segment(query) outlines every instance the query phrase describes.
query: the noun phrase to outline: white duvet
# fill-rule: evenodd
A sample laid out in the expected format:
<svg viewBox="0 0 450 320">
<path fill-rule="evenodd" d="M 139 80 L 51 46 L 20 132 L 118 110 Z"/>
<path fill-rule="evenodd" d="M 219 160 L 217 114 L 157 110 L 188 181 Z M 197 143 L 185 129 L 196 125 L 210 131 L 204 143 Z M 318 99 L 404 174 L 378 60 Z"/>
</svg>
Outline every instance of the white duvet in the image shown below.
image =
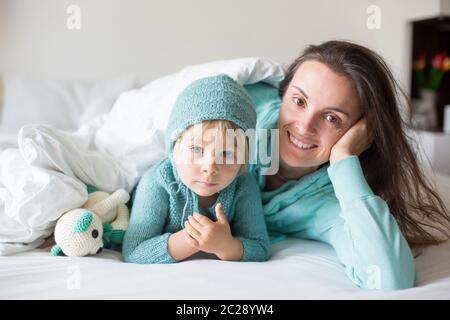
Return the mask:
<svg viewBox="0 0 450 320">
<path fill-rule="evenodd" d="M 262 81 L 276 85 L 283 77 L 285 71 L 282 65 L 265 58 L 245 58 L 216 62 L 188 67 L 174 74 L 152 81 L 141 89 L 127 91 L 120 95 L 110 112 L 92 119 L 75 132 L 64 131 L 43 125 L 27 125 L 20 130 L 18 138 L 18 148 L 5 150 L 0 155 L 0 256 L 31 249 L 40 245 L 46 237 L 52 233 L 57 219 L 65 212 L 73 208 L 81 206 L 87 199 L 86 184 L 95 186 L 110 193 L 120 187 L 130 191 L 144 172 L 157 161 L 164 157 L 164 132 L 170 112 L 178 94 L 191 82 L 202 77 L 223 73 L 227 74 L 243 85 Z"/>
</svg>

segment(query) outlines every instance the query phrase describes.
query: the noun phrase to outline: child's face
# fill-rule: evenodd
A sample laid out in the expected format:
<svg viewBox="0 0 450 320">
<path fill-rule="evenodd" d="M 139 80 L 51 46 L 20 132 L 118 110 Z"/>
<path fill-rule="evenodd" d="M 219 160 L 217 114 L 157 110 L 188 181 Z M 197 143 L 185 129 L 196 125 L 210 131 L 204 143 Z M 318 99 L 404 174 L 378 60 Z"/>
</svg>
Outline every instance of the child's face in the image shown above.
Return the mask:
<svg viewBox="0 0 450 320">
<path fill-rule="evenodd" d="M 213 195 L 219 192 L 225 188 L 234 180 L 238 173 L 243 162 L 240 161 L 243 150 L 231 139 L 226 139 L 223 133 L 213 126 L 201 134 L 201 124 L 197 124 L 186 130 L 174 151 L 173 156 L 174 162 L 179 176 L 182 182 L 190 189 L 200 196 L 205 197 Z"/>
</svg>

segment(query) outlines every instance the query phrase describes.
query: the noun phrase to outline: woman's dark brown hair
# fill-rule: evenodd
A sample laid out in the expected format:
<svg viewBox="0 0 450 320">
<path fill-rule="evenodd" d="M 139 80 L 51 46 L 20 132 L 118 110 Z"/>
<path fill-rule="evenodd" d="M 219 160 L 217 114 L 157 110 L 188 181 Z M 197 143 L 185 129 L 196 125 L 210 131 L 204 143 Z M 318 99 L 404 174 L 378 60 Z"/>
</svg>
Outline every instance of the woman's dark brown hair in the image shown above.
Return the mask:
<svg viewBox="0 0 450 320">
<path fill-rule="evenodd" d="M 359 98 L 359 102 L 368 123 L 369 131 L 375 136 L 371 147 L 360 155 L 361 164 L 367 181 L 375 193 L 386 201 L 402 232 L 411 247 L 418 248 L 442 242 L 448 238 L 448 224 L 450 220 L 449 213 L 443 202 L 426 178 L 417 160 L 411 144 L 413 140 L 406 134 L 407 124 L 402 118 L 398 109 L 404 102 L 409 106 L 407 97 L 401 89 L 385 62 L 379 55 L 367 48 L 356 44 L 344 41 L 330 41 L 319 45 L 310 46 L 288 68 L 285 78 L 280 82 L 279 91 L 280 97 L 283 97 L 295 73 L 300 65 L 307 60 L 314 60 L 325 64 L 335 72 L 348 78 L 353 84 Z"/>
</svg>

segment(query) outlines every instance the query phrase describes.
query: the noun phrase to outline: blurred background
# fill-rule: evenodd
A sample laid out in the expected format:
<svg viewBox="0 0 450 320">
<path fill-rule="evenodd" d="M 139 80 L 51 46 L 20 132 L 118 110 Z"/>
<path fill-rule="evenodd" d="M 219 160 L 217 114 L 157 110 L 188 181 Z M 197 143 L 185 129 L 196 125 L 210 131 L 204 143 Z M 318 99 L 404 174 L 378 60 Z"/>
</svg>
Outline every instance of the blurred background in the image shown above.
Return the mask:
<svg viewBox="0 0 450 320">
<path fill-rule="evenodd" d="M 102 93 L 106 79 L 123 79 L 114 83 L 115 89 L 107 93 L 111 102 L 121 90 L 142 86 L 151 80 L 179 70 L 185 66 L 217 60 L 254 56 L 267 57 L 287 65 L 309 44 L 318 44 L 329 39 L 342 39 L 354 41 L 375 50 L 385 58 L 402 87 L 414 102 L 412 110 L 403 110 L 405 116 L 412 114 L 414 127 L 424 142 L 426 154 L 436 169 L 450 174 L 450 141 L 445 124 L 445 111 L 450 90 L 449 73 L 445 71 L 450 42 L 450 0 L 319 0 L 311 1 L 289 0 L 178 0 L 0 0 L 0 73 L 3 77 L 2 118 L 0 134 L 8 135 L 10 143 L 14 144 L 14 132 L 23 122 L 16 122 L 19 114 L 26 116 L 30 112 L 40 112 L 37 106 L 32 109 L 24 109 L 23 105 L 35 100 L 32 96 L 13 98 L 12 94 L 43 91 L 36 88 L 36 82 L 31 86 L 29 81 L 65 81 L 84 80 L 82 87 Z M 62 129 L 74 129 L 81 123 L 75 121 Z M 437 64 L 436 55 L 441 55 L 441 65 Z M 76 102 L 86 104 L 92 97 Z M 447 113 L 450 121 L 450 105 Z M 76 106 L 80 111 L 85 106 Z M 51 86 L 47 83 L 46 90 Z"/>
</svg>

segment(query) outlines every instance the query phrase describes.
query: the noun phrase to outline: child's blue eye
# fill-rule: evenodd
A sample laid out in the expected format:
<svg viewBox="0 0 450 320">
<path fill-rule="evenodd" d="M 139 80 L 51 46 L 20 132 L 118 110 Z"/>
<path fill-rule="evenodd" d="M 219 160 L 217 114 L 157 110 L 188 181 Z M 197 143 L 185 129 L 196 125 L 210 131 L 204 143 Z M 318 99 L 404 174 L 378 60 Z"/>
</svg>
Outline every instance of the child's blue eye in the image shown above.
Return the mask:
<svg viewBox="0 0 450 320">
<path fill-rule="evenodd" d="M 193 154 L 202 154 L 203 152 L 203 148 L 199 146 L 191 146 L 190 149 Z"/>
</svg>

